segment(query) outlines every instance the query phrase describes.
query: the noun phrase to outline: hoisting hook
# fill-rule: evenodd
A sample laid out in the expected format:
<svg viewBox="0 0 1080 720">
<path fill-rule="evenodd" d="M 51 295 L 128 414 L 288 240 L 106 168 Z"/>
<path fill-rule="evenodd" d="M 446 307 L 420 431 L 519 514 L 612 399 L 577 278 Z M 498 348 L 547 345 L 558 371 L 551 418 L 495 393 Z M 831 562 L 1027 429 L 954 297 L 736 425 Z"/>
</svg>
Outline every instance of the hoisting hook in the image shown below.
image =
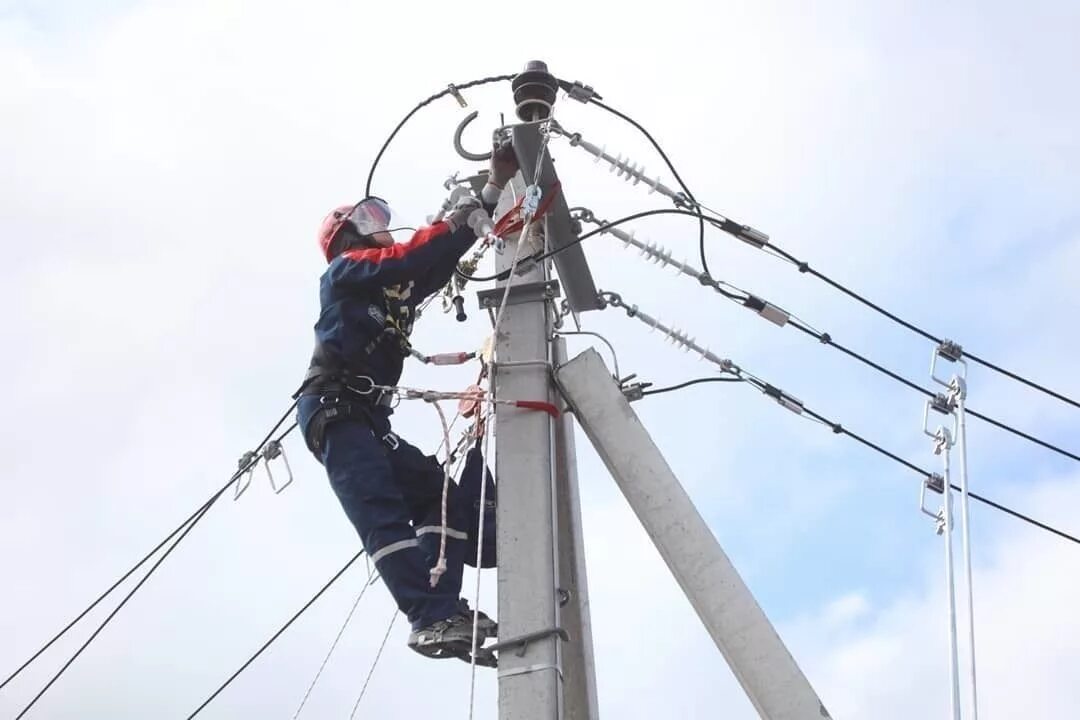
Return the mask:
<svg viewBox="0 0 1080 720">
<path fill-rule="evenodd" d="M 465 117 L 457 127 L 453 138 L 454 148 L 461 157 L 469 161 L 480 162 L 488 160 L 492 157 L 492 150 L 485 153 L 473 153 L 468 151 L 463 147 L 461 142 L 463 133 L 466 128 L 478 115 L 478 111 L 474 110 Z"/>
</svg>

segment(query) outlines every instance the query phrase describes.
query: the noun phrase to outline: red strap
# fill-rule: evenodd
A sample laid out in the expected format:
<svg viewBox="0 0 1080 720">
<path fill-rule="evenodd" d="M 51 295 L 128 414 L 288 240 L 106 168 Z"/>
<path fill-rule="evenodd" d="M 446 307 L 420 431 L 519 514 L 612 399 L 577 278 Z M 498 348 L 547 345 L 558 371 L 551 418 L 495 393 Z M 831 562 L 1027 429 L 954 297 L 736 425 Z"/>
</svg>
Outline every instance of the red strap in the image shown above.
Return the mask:
<svg viewBox="0 0 1080 720">
<path fill-rule="evenodd" d="M 547 413 L 553 417 L 558 418 L 560 413 L 555 405 L 549 402 L 539 401 L 519 400 L 514 402 L 514 406 L 519 408 L 542 411 Z"/>
<path fill-rule="evenodd" d="M 525 198 L 524 193 L 517 202 L 496 224 L 492 233 L 499 237 L 504 237 L 511 233 L 519 231 L 524 228 L 524 221 L 521 216 L 520 210 Z M 539 220 L 545 215 L 561 188 L 561 182 L 557 180 L 550 187 L 538 206 L 534 219 Z"/>
</svg>

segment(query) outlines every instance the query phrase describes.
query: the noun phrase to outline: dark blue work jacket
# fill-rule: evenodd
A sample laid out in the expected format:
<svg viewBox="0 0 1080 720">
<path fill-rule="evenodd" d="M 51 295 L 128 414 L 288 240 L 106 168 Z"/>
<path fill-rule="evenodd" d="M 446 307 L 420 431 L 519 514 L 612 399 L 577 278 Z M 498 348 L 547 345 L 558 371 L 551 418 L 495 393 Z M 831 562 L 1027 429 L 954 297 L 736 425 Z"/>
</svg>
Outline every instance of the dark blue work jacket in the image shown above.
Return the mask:
<svg viewBox="0 0 1080 720">
<path fill-rule="evenodd" d="M 312 370 L 340 371 L 371 377 L 376 384 L 393 386 L 397 384 L 410 349 L 409 339 L 418 304 L 449 282 L 460 258 L 476 240 L 473 230 L 466 226 L 452 232 L 446 223 L 440 222 L 417 231 L 409 241 L 384 248 L 353 248 L 335 257 L 320 280 L 320 316 L 315 326 L 316 347 L 311 362 Z"/>
</svg>

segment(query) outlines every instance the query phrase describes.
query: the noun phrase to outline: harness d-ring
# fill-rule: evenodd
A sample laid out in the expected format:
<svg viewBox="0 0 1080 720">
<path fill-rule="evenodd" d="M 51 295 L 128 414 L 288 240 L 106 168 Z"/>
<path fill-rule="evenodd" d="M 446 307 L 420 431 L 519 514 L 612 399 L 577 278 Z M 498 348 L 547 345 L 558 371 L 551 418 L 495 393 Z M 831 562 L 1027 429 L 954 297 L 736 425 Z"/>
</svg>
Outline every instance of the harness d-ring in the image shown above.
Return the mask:
<svg viewBox="0 0 1080 720">
<path fill-rule="evenodd" d="M 465 129 L 478 115 L 478 111 L 474 110 L 465 117 L 457 127 L 454 134 L 453 139 L 454 148 L 459 155 L 467 160 L 478 162 L 490 160 L 492 156 L 492 150 L 485 153 L 473 153 L 466 150 L 462 145 L 462 136 Z"/>
</svg>

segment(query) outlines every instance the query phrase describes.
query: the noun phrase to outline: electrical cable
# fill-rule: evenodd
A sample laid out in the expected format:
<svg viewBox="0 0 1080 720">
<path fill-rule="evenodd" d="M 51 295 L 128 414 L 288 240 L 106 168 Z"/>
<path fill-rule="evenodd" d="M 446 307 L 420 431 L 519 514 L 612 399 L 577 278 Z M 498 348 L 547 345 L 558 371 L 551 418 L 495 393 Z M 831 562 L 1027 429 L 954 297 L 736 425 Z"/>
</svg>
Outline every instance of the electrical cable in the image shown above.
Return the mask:
<svg viewBox="0 0 1080 720">
<path fill-rule="evenodd" d="M 639 212 L 620 218 L 581 235 L 564 245 L 544 253 L 523 257 L 519 265 L 529 262 L 540 262 L 560 253 L 612 227 L 641 218 L 659 215 L 685 215 L 693 217 L 701 217 L 698 213 L 686 210 L 670 208 L 662 208 Z M 510 276 L 509 270 L 505 270 L 490 276 L 479 276 L 460 273 L 465 280 L 481 282 L 503 280 Z M 710 222 L 713 219 L 707 218 Z"/>
<path fill-rule="evenodd" d="M 258 461 L 258 453 L 285 421 L 296 406 L 295 401 L 260 442 L 252 453 L 251 459 L 231 476 L 227 483 L 214 493 L 197 509 L 83 610 L 4 680 L 0 685 L 0 690 L 9 683 L 46 651 L 142 566 L 174 537 L 179 533 L 186 534 L 190 529 L 229 487 Z M 174 548 L 175 543 L 154 566 L 140 582 L 140 586 Z M 120 608 L 118 607 L 98 629 L 95 636 Z M 284 437 L 295 427 L 295 423 L 279 439 Z M 124 604 L 134 592 L 134 590 L 125 598 Z M 64 666 L 70 665 L 74 657 Z M 83 652 L 83 646 L 76 655 Z M 55 681 L 55 676 L 49 684 Z"/>
<path fill-rule="evenodd" d="M 803 402 L 789 395 L 781 389 L 737 366 L 732 366 L 737 369 L 727 371 L 736 375 L 735 379 L 741 379 L 780 403 L 784 407 L 800 416 L 804 414 L 829 427 L 835 434 L 844 434 L 866 446 L 918 473 L 925 478 L 931 478 L 931 473 L 843 427 L 840 423 L 834 422 L 805 406 Z M 969 497 L 1032 525 L 1080 545 L 1080 539 L 1044 523 L 975 493 L 969 491 Z M 624 308 L 630 316 L 640 316 L 641 312 L 634 310 L 631 314 L 630 309 L 621 298 L 618 306 Z M 956 490 L 961 490 L 957 485 L 949 485 Z"/>
<path fill-rule="evenodd" d="M 314 603 L 364 554 L 363 549 L 357 553 L 312 597 L 280 628 L 245 662 L 200 705 L 188 716 L 187 720 L 191 720 L 203 710 L 245 670 Z"/>
<path fill-rule="evenodd" d="M 838 290 L 870 308 L 887 318 L 924 338 L 941 345 L 942 339 L 886 310 L 868 299 L 818 271 L 771 242 L 766 238 L 760 247 L 792 263 L 803 273 L 809 273 Z M 589 101 L 635 127 L 647 138 L 663 159 L 693 206 L 698 210 L 701 229 L 699 241 L 702 265 L 706 274 L 710 274 L 705 257 L 704 242 L 704 225 L 706 218 L 700 214 L 703 209 L 717 216 L 722 214 L 698 202 L 692 195 L 657 141 L 637 122 L 631 117 L 608 106 L 593 97 Z M 986 368 L 1008 377 L 1076 408 L 1080 408 L 1080 402 L 1052 389 L 999 366 L 975 354 L 965 351 L 963 355 Z"/>
<path fill-rule="evenodd" d="M 818 340 L 824 344 L 832 347 L 906 386 L 930 398 L 935 398 L 935 393 L 913 382 L 858 353 L 836 342 L 826 333 L 821 333 L 811 329 L 796 321 L 789 321 L 791 325 L 802 332 Z M 1080 462 L 1080 456 L 1051 443 L 1034 436 L 993 418 L 969 408 L 967 412 L 972 416 L 1035 444 L 1078 462 Z"/>
<path fill-rule="evenodd" d="M 830 426 L 834 433 L 846 435 L 864 445 L 902 465 L 926 478 L 932 477 L 929 472 L 849 430 L 838 423 L 834 423 L 816 413 L 805 406 L 803 411 Z M 1080 544 L 1080 539 L 1045 523 L 974 492 L 968 491 L 969 497 L 992 508 L 1074 543 Z M 960 491 L 960 487 L 955 484 L 949 484 L 953 490 Z"/>
<path fill-rule="evenodd" d="M 599 333 L 591 331 L 580 330 L 576 331 L 571 331 L 555 330 L 552 334 L 560 336 L 590 336 L 595 337 L 602 341 L 607 347 L 611 353 L 613 361 L 613 368 L 615 372 L 615 377 L 620 380 L 622 379 L 617 354 L 613 345 L 609 340 Z"/>
<path fill-rule="evenodd" d="M 14 720 L 21 720 L 29 711 L 75 661 L 150 577 L 153 573 L 209 510 L 212 503 L 207 503 L 173 543 L 151 567 L 135 586 L 121 601 L 89 637 L 64 664 L 22 710 Z"/>
<path fill-rule="evenodd" d="M 509 74 L 482 78 L 458 85 L 453 84 L 421 101 L 400 121 L 384 142 L 373 161 L 368 174 L 365 189 L 365 196 L 370 197 L 373 178 L 376 169 L 385 152 L 398 133 L 417 112 L 429 104 L 447 95 L 456 94 L 462 90 L 490 83 L 512 80 L 516 75 Z"/>
<path fill-rule="evenodd" d="M 660 394 L 677 391 L 698 384 L 720 382 L 744 382 L 745 380 L 740 377 L 704 377 L 683 382 L 675 385 L 657 388 L 653 388 L 641 391 L 643 396 L 647 396 Z"/>
<path fill-rule="evenodd" d="M 860 354 L 834 341 L 828 333 L 818 331 L 789 313 L 788 324 L 823 343 L 832 347 L 906 386 L 930 398 L 936 397 L 934 393 Z M 537 262 L 551 256 L 570 246 L 625 222 L 655 214 L 667 214 L 696 215 L 689 211 L 673 209 L 663 209 L 640 212 L 605 224 L 576 238 L 573 242 L 532 259 Z M 1080 462 L 1080 456 L 1055 445 L 974 410 L 968 409 L 971 415 L 992 425 L 1070 459 Z M 743 297 L 719 287 L 720 283 L 706 274 L 698 279 L 702 284 L 711 287 L 721 295 L 742 305 L 746 305 L 749 297 L 757 297 L 743 291 L 748 297 Z M 785 253 L 785 258 L 796 264 L 800 264 L 797 259 Z M 926 337 L 940 344 L 941 341 L 927 333 Z M 715 219 L 709 219 L 711 224 L 722 228 Z"/>
<path fill-rule="evenodd" d="M 698 209 L 699 226 L 700 230 L 699 245 L 699 251 L 702 268 L 706 275 L 711 275 L 709 270 L 705 253 L 705 220 L 701 212 L 701 208 L 691 192 L 660 145 L 642 125 L 627 115 L 605 104 L 594 96 L 589 98 L 589 102 L 630 124 L 645 136 L 663 160 L 684 192 L 689 202 Z"/>
<path fill-rule="evenodd" d="M 801 261 L 786 251 L 770 242 L 765 245 L 770 248 L 797 267 L 801 273 L 808 273 L 899 325 L 918 335 L 939 345 L 943 343 L 942 339 L 885 309 L 867 298 L 811 267 L 807 262 Z M 1042 385 L 1003 368 L 965 350 L 962 355 L 985 367 L 1022 383 L 1070 405 L 1080 408 L 1080 402 Z"/>
</svg>

